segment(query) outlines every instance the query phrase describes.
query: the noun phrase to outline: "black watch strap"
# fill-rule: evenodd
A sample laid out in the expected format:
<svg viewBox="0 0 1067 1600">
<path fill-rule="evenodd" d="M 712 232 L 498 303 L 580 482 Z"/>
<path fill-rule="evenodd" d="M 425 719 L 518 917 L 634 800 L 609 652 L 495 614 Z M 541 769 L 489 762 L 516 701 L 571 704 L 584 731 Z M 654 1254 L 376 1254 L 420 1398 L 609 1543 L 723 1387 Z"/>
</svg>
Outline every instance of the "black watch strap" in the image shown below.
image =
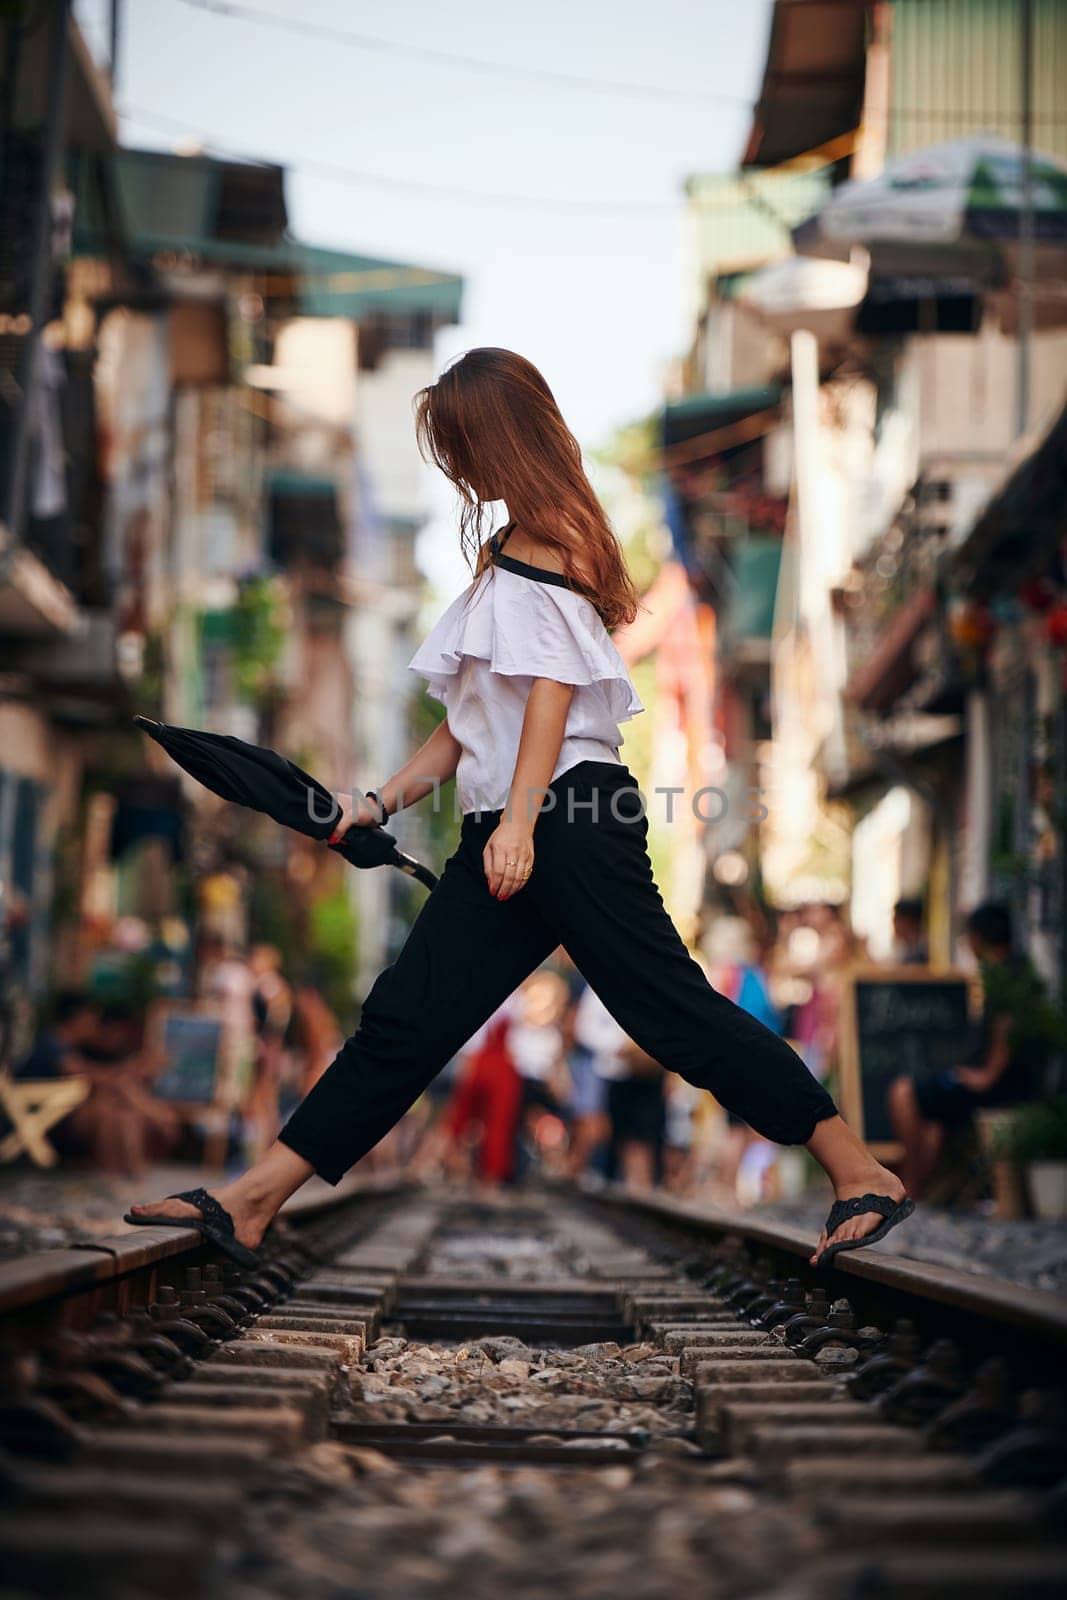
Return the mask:
<svg viewBox="0 0 1067 1600">
<path fill-rule="evenodd" d="M 381 814 L 381 825 L 383 826 L 388 822 L 390 814 L 385 805 L 376 791 L 370 790 L 366 792 L 365 798 L 374 802 Z"/>
</svg>

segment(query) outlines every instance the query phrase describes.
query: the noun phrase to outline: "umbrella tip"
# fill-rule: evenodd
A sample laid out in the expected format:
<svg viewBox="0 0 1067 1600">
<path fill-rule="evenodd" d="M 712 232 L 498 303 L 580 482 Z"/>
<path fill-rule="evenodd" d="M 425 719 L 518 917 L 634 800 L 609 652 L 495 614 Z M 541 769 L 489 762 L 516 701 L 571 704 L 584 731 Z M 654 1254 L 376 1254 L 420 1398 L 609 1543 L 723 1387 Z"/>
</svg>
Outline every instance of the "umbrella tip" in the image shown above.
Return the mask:
<svg viewBox="0 0 1067 1600">
<path fill-rule="evenodd" d="M 163 725 L 153 719 L 140 715 L 134 715 L 133 722 L 137 725 L 149 731 L 156 729 Z"/>
</svg>

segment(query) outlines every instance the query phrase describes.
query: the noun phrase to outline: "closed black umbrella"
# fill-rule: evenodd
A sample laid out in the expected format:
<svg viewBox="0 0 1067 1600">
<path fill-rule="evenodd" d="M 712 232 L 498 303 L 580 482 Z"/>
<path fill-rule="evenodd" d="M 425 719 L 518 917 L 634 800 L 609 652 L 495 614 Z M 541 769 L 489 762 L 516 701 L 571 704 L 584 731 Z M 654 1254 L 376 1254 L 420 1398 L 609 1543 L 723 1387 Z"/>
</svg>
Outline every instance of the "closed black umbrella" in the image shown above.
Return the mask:
<svg viewBox="0 0 1067 1600">
<path fill-rule="evenodd" d="M 273 750 L 251 745 L 234 737 L 164 724 L 139 716 L 134 720 L 188 773 L 219 797 L 267 815 L 281 824 L 311 838 L 326 841 L 333 830 L 337 812 L 333 796 L 321 783 Z M 335 850 L 357 869 L 391 864 L 432 890 L 438 879 L 429 869 L 397 849 L 395 837 L 381 827 L 352 826 Z"/>
</svg>

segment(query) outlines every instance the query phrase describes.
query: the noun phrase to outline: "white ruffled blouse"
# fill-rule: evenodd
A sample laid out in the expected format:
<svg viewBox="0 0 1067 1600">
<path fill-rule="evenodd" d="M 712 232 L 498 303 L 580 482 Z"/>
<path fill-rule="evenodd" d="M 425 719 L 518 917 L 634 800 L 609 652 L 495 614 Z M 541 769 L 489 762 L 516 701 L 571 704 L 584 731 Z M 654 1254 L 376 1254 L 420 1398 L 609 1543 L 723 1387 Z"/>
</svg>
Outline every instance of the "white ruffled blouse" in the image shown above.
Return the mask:
<svg viewBox="0 0 1067 1600">
<path fill-rule="evenodd" d="M 535 678 L 546 678 L 575 687 L 552 781 L 584 759 L 620 763 L 621 724 L 644 710 L 624 664 L 592 602 L 570 586 L 566 576 L 508 557 L 495 542 L 493 562 L 446 610 L 408 665 L 426 680 L 429 694 L 445 704 L 449 729 L 463 749 L 455 777 L 461 813 L 501 810 L 508 802 L 528 696 Z"/>
</svg>

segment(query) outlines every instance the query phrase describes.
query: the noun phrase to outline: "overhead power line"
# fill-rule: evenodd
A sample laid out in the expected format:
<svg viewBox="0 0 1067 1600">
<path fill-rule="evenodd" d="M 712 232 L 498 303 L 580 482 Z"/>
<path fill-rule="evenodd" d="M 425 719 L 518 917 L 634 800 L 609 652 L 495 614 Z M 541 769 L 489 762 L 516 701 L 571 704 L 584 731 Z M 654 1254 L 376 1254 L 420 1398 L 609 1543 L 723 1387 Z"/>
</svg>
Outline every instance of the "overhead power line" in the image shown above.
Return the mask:
<svg viewBox="0 0 1067 1600">
<path fill-rule="evenodd" d="M 370 52 L 498 78 L 504 77 L 564 89 L 688 103 L 751 105 L 750 97 L 735 93 L 618 80 L 497 61 L 410 44 L 295 17 L 288 17 L 242 0 L 180 0 L 191 9 Z"/>
<path fill-rule="evenodd" d="M 254 156 L 230 146 L 227 141 L 201 129 L 195 129 L 183 120 L 131 104 L 125 104 L 119 108 L 122 116 L 148 125 L 181 132 L 187 137 L 225 157 L 254 162 L 268 162 L 302 174 L 348 185 L 358 185 L 493 208 L 508 207 L 520 210 L 625 218 L 662 217 L 679 214 L 680 201 L 612 201 L 600 199 L 572 199 L 477 190 L 388 175 L 312 159 L 264 156 L 261 152 Z"/>
</svg>

